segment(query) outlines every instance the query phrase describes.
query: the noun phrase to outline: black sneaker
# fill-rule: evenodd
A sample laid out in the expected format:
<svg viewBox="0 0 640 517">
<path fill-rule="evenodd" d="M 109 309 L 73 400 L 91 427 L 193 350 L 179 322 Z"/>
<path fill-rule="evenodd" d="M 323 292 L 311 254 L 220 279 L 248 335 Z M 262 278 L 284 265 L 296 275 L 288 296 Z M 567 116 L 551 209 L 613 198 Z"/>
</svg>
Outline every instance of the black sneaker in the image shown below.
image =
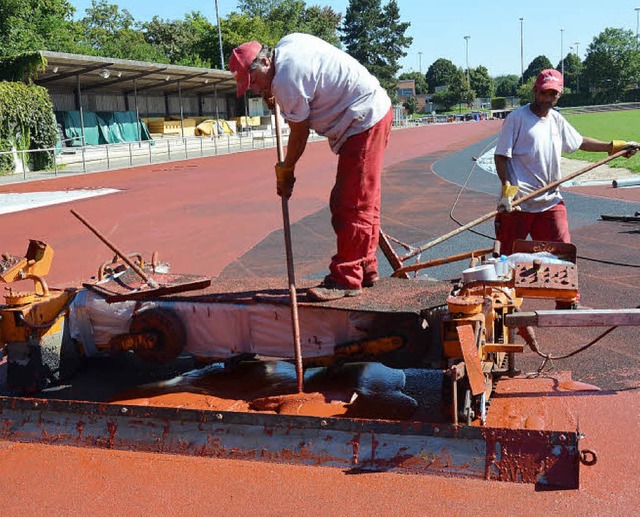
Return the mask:
<svg viewBox="0 0 640 517">
<path fill-rule="evenodd" d="M 307 292 L 307 298 L 312 301 L 317 301 L 321 302 L 339 299 L 346 297 L 354 297 L 360 295 L 363 291 L 357 288 L 353 289 L 336 284 L 332 287 L 324 287 L 320 286 L 308 289 Z"/>
<path fill-rule="evenodd" d="M 365 288 L 370 288 L 374 286 L 377 281 L 378 283 L 379 277 L 379 276 L 377 272 L 372 272 L 374 273 L 365 273 L 363 278 L 362 285 Z"/>
<path fill-rule="evenodd" d="M 379 276 L 377 272 L 371 273 L 365 273 L 363 277 L 362 286 L 364 288 L 370 288 L 374 286 L 379 280 Z M 332 288 L 340 285 L 335 281 L 331 275 L 326 275 L 320 287 L 325 287 Z"/>
</svg>

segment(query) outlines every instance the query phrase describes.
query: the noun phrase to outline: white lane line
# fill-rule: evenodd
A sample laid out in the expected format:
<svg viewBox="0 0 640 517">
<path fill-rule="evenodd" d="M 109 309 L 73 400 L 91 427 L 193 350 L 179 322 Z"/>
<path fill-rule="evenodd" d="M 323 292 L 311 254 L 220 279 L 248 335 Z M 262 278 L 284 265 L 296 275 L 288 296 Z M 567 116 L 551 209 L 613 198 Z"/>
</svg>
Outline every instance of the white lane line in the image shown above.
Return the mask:
<svg viewBox="0 0 640 517">
<path fill-rule="evenodd" d="M 4 194 L 0 194 L 0 214 L 4 214 L 16 212 L 44 206 L 48 206 L 86 198 L 104 195 L 119 192 L 119 189 L 102 188 L 100 189 L 74 190 L 51 192 L 12 193 Z"/>
</svg>

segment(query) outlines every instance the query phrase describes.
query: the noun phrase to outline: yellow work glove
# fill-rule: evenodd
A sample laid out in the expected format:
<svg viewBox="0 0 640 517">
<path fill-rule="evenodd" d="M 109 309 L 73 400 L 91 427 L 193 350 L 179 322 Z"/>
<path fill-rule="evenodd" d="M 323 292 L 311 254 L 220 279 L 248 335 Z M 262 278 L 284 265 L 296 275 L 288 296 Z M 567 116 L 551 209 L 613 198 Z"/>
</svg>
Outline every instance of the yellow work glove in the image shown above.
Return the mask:
<svg viewBox="0 0 640 517">
<path fill-rule="evenodd" d="M 282 197 L 289 198 L 291 197 L 295 180 L 294 173 L 295 167 L 289 167 L 284 165 L 283 162 L 279 162 L 275 165 L 275 169 L 277 184 L 277 194 Z"/>
<path fill-rule="evenodd" d="M 502 185 L 501 198 L 498 204 L 497 208 L 498 212 L 505 212 L 509 213 L 521 210 L 520 206 L 513 207 L 512 205 L 513 199 L 519 190 L 517 186 L 512 186 L 508 181 Z"/>
<path fill-rule="evenodd" d="M 624 156 L 625 158 L 629 158 L 636 154 L 638 150 L 639 146 L 638 142 L 630 141 L 630 142 L 619 140 L 613 140 L 611 143 L 611 150 L 608 154 L 610 156 L 624 150 L 628 149 L 628 152 Z"/>
</svg>

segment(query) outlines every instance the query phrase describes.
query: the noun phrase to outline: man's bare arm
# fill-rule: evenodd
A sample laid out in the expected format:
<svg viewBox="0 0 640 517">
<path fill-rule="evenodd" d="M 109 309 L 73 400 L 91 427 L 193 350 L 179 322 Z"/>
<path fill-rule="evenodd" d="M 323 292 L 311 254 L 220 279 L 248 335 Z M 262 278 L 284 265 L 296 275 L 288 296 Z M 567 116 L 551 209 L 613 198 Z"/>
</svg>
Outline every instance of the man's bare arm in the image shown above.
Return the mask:
<svg viewBox="0 0 640 517">
<path fill-rule="evenodd" d="M 284 163 L 284 166 L 289 167 L 294 167 L 304 151 L 306 146 L 310 131 L 308 118 L 300 122 L 288 122 L 290 130 Z"/>
</svg>

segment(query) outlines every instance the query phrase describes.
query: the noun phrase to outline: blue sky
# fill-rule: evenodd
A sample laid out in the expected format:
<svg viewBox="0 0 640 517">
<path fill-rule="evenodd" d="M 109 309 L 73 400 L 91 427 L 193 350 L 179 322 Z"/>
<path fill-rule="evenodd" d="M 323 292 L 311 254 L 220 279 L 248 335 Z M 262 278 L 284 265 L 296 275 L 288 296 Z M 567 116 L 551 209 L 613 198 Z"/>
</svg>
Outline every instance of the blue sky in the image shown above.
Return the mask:
<svg viewBox="0 0 640 517">
<path fill-rule="evenodd" d="M 469 67 L 486 66 L 492 76 L 510 73 L 519 75 L 521 68 L 521 17 L 523 30 L 524 68 L 538 55 L 546 55 L 555 66 L 564 54 L 578 49 L 583 60 L 588 46 L 598 34 L 608 27 L 636 31 L 638 12 L 634 9 L 640 6 L 640 0 L 610 0 L 605 2 L 593 0 L 535 0 L 531 2 L 518 2 L 503 0 L 484 2 L 477 0 L 449 0 L 445 2 L 430 0 L 397 0 L 403 21 L 412 22 L 407 34 L 414 38 L 406 58 L 401 61 L 404 71 L 425 71 L 437 58 L 445 58 L 465 69 L 467 42 Z M 164 19 L 182 19 L 187 12 L 200 11 L 215 23 L 215 0 L 195 0 L 185 3 L 168 0 L 137 0 L 133 2 L 109 0 L 130 12 L 139 21 L 151 19 L 155 14 Z M 335 10 L 344 14 L 349 0 L 328 1 L 306 0 L 307 5 L 332 6 Z M 224 17 L 238 8 L 236 1 L 218 0 L 220 16 Z M 82 17 L 85 9 L 91 5 L 91 0 L 70 0 L 77 10 L 76 17 Z"/>
</svg>

